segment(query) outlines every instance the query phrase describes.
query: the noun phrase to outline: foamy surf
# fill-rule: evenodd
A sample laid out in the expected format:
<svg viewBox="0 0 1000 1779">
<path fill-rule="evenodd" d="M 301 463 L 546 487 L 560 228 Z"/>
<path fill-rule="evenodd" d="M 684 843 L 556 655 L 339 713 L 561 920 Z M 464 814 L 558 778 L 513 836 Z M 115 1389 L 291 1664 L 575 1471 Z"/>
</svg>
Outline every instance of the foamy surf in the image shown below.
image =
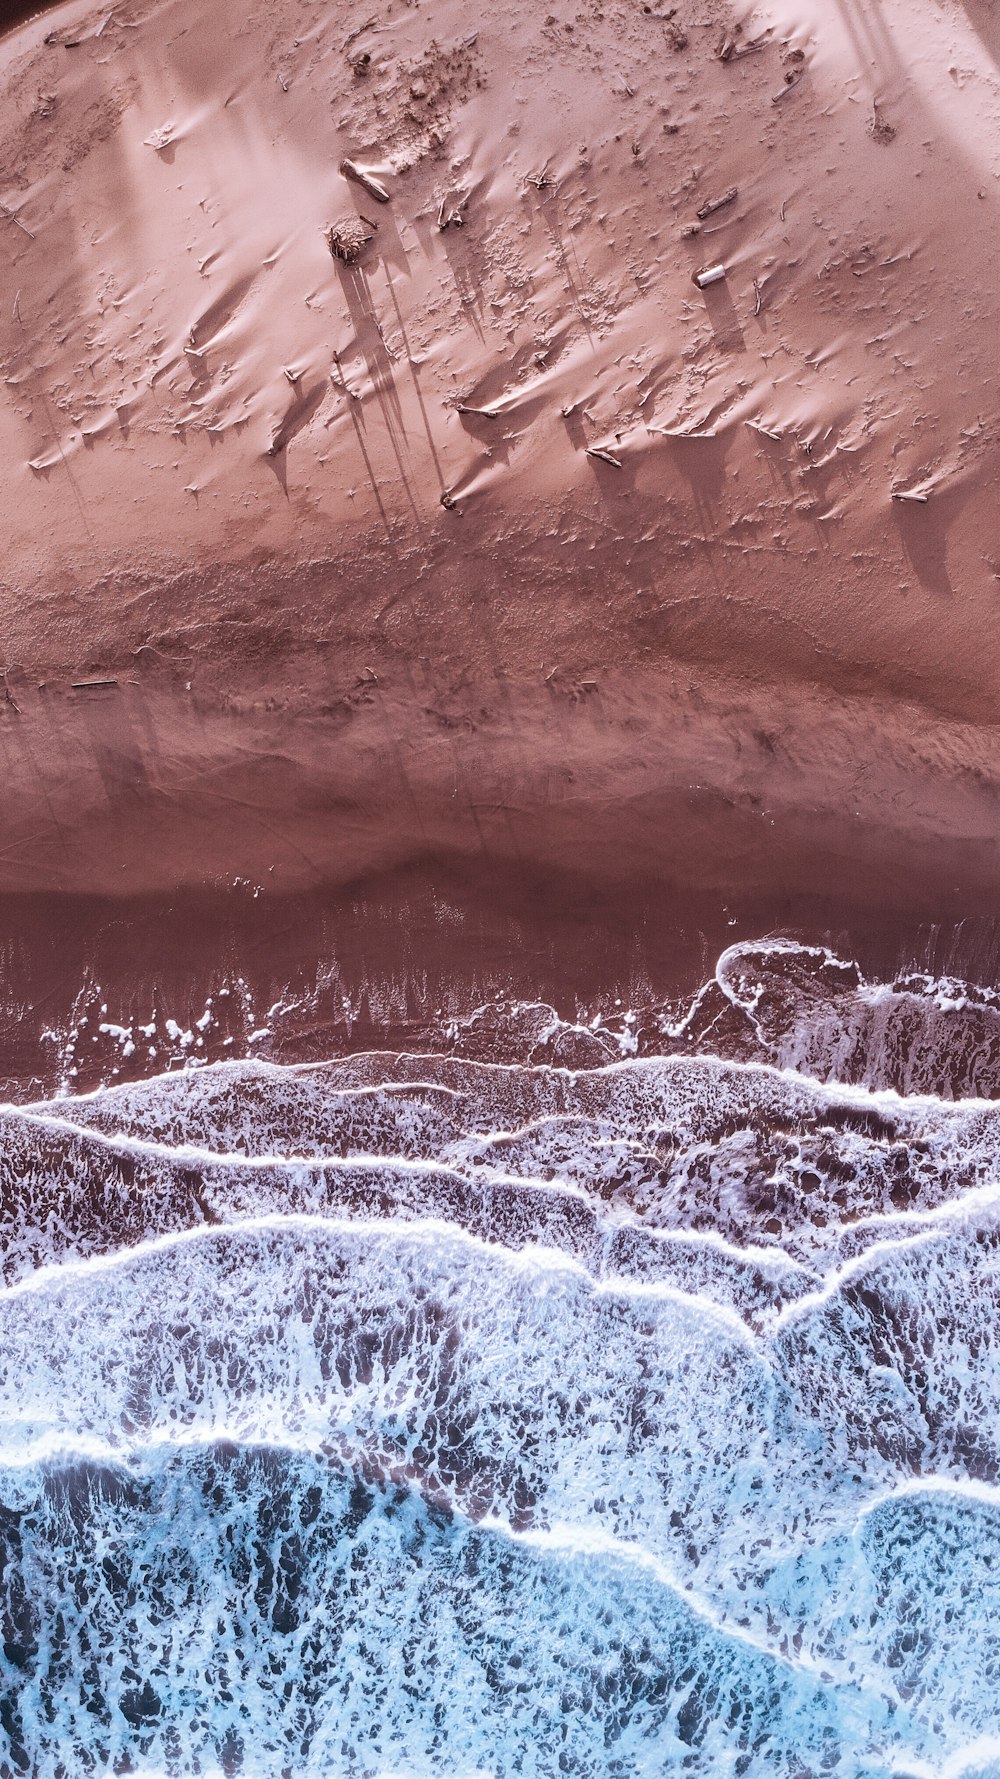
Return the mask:
<svg viewBox="0 0 1000 1779">
<path fill-rule="evenodd" d="M 617 1036 L 524 1006 L 478 1014 L 422 1055 L 371 1052 L 298 1068 L 247 1058 L 1 1111 L 0 1478 L 4 1692 L 0 1717 L 0 1772 L 39 1774 L 449 1775 L 801 1774 L 990 1776 L 996 1765 L 1000 1603 L 1000 1164 L 1000 1107 L 990 1093 L 1000 1015 L 991 994 L 940 981 L 874 985 L 830 953 L 773 943 L 731 949 L 692 1005 L 652 1026 L 623 1011 Z"/>
</svg>

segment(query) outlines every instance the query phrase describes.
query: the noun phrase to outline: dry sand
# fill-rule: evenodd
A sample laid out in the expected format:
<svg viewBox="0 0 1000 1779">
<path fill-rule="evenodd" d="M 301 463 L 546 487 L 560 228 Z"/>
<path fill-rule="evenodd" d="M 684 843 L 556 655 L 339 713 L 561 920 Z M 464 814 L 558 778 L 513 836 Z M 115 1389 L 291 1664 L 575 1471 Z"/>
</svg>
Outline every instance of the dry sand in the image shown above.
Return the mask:
<svg viewBox="0 0 1000 1779">
<path fill-rule="evenodd" d="M 350 896 L 411 871 L 488 905 L 494 882 L 521 883 L 533 910 L 673 896 L 810 923 L 816 908 L 944 922 L 993 912 L 1000 792 L 997 235 L 1000 176 L 1000 15 L 990 0 L 717 0 L 554 5 L 213 0 L 58 5 L 0 41 L 0 362 L 3 833 L 0 894 L 147 898 L 247 880 L 268 896 Z M 359 214 L 378 226 L 356 265 L 332 257 L 325 231 Z M 386 188 L 385 204 L 339 171 L 348 156 Z M 726 278 L 700 291 L 691 273 L 718 262 Z"/>
</svg>

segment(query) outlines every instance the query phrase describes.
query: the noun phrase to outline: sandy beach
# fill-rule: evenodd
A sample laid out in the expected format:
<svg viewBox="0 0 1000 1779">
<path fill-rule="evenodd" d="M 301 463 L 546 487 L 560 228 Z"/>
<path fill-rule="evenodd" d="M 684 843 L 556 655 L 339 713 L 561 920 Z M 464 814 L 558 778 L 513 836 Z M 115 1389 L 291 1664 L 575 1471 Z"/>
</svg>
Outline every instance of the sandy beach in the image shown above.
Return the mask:
<svg viewBox="0 0 1000 1779">
<path fill-rule="evenodd" d="M 118 922 L 151 900 L 211 896 L 238 921 L 241 896 L 342 910 L 418 879 L 489 928 L 495 896 L 545 950 L 574 943 L 562 911 L 615 907 L 623 931 L 651 906 L 786 927 L 917 932 L 992 916 L 1000 787 L 997 540 L 997 27 L 986 5 L 822 4 L 539 10 L 510 3 L 479 19 L 458 5 L 218 7 L 165 3 L 52 7 L 0 43 L 3 132 L 0 462 L 4 813 L 0 887 L 15 927 L 22 897 L 41 896 L 79 931 L 85 899 Z M 329 230 L 360 219 L 360 258 L 338 259 Z M 692 274 L 715 264 L 726 276 L 701 290 Z"/>
</svg>

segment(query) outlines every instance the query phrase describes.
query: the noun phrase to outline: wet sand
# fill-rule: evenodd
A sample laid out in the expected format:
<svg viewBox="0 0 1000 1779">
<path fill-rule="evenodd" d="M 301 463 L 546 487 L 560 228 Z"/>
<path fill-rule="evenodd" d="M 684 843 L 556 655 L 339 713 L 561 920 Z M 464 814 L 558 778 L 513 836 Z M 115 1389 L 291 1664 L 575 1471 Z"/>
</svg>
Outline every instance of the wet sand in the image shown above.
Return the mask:
<svg viewBox="0 0 1000 1779">
<path fill-rule="evenodd" d="M 812 1 L 659 16 L 629 3 L 548 15 L 512 4 L 478 22 L 449 0 L 416 9 L 246 9 L 166 0 L 152 7 L 57 6 L 4 39 L 0 442 L 3 828 L 0 881 L 9 1010 L 43 1001 L 32 972 L 78 986 L 91 967 L 124 1005 L 155 992 L 198 998 L 224 956 L 262 999 L 339 949 L 351 986 L 375 983 L 387 1030 L 417 1029 L 428 1005 L 501 987 L 586 1004 L 631 982 L 690 988 L 732 931 L 845 935 L 884 969 L 956 943 L 979 978 L 991 975 L 1000 788 L 997 546 L 997 33 L 984 7 Z M 380 225 L 357 266 L 332 258 L 323 230 L 360 213 Z M 8 1076 L 35 1071 L 35 1013 L 9 1041 Z M 338 170 L 348 154 L 387 190 L 384 204 Z M 719 259 L 726 279 L 701 292 L 691 271 Z"/>
</svg>

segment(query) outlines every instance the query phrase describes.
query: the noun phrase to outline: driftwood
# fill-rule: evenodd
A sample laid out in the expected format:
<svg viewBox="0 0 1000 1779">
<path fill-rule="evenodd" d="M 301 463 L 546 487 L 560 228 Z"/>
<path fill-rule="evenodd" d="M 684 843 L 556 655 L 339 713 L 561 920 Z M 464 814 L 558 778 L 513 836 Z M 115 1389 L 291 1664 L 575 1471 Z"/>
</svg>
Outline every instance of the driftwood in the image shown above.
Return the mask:
<svg viewBox="0 0 1000 1779">
<path fill-rule="evenodd" d="M 12 222 L 28 236 L 32 241 L 36 238 L 32 231 L 21 221 L 17 213 L 5 204 L 0 204 L 0 210 L 8 220 Z"/>
<path fill-rule="evenodd" d="M 707 201 L 699 208 L 696 214 L 699 220 L 703 220 L 734 202 L 738 195 L 738 188 L 734 186 L 730 188 L 718 197 Z"/>
<path fill-rule="evenodd" d="M 619 470 L 623 467 L 621 461 L 606 449 L 598 447 L 588 447 L 585 454 L 590 457 L 601 461 Z"/>
<path fill-rule="evenodd" d="M 891 489 L 891 499 L 898 501 L 904 501 L 922 504 L 927 504 L 929 498 L 927 493 L 913 490 Z"/>
<path fill-rule="evenodd" d="M 469 193 L 459 193 L 452 201 L 447 197 L 442 198 L 438 206 L 437 219 L 437 227 L 442 232 L 451 227 L 463 227 L 465 219 L 464 213 L 469 200 Z"/>
<path fill-rule="evenodd" d="M 389 192 L 381 182 L 350 159 L 345 159 L 341 162 L 340 171 L 345 177 L 357 183 L 372 197 L 380 203 L 388 203 L 390 199 Z"/>
<path fill-rule="evenodd" d="M 735 61 L 752 54 L 757 53 L 767 47 L 768 40 L 765 35 L 741 44 L 733 35 L 725 35 L 715 52 L 718 59 L 723 62 Z"/>
</svg>

